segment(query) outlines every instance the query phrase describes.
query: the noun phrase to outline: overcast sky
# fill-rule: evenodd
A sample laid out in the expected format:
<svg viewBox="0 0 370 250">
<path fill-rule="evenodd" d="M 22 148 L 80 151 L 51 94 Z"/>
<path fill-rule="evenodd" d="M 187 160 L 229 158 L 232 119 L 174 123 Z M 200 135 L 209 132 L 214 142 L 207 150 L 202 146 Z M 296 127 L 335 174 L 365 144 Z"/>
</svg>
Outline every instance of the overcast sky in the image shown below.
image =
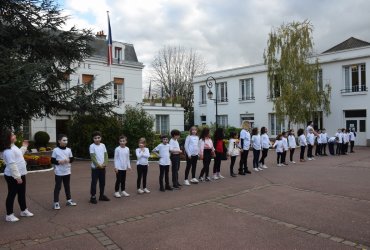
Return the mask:
<svg viewBox="0 0 370 250">
<path fill-rule="evenodd" d="M 110 11 L 113 40 L 125 42 L 134 44 L 139 61 L 145 64 L 143 84 L 147 86 L 151 62 L 159 49 L 166 45 L 180 45 L 184 47 L 196 49 L 206 60 L 208 71 L 223 69 L 254 64 L 263 63 L 263 52 L 267 43 L 268 34 L 273 28 L 289 22 L 296 21 L 310 20 L 314 27 L 313 37 L 316 51 L 321 52 L 347 39 L 352 36 L 370 42 L 370 0 L 312 0 L 308 1 L 290 0 L 147 0 L 58 0 L 61 6 L 70 17 L 68 21 L 68 26 L 75 25 L 79 28 L 91 28 L 95 33 L 101 29 L 107 34 L 107 19 L 106 10 Z"/>
</svg>

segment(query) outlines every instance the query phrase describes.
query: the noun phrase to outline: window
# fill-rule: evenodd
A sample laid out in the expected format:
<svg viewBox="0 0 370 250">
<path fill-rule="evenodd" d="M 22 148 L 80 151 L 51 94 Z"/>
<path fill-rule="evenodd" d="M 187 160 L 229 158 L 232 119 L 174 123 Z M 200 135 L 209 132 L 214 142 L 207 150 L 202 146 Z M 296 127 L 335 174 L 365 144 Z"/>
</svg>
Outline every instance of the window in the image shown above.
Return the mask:
<svg viewBox="0 0 370 250">
<path fill-rule="evenodd" d="M 344 111 L 345 113 L 345 118 L 361 117 L 367 117 L 367 113 L 366 110 L 346 110 Z"/>
<path fill-rule="evenodd" d="M 90 91 L 94 90 L 94 77 L 93 75 L 83 74 L 82 77 L 82 83 L 88 85 L 90 90 L 92 90 Z"/>
<path fill-rule="evenodd" d="M 125 118 L 125 114 L 117 114 L 116 117 L 119 122 L 123 124 Z"/>
<path fill-rule="evenodd" d="M 115 47 L 114 52 L 114 58 L 118 60 L 117 61 L 118 64 L 123 60 L 122 55 L 122 48 L 120 47 Z"/>
<path fill-rule="evenodd" d="M 227 86 L 227 82 L 220 82 L 222 83 L 217 83 L 217 90 L 218 94 L 217 99 L 218 102 L 227 102 L 228 100 Z"/>
<path fill-rule="evenodd" d="M 254 126 L 254 114 L 241 114 L 240 117 L 240 123 L 241 125 L 243 121 L 246 120 L 250 122 L 252 129 Z"/>
<path fill-rule="evenodd" d="M 31 136 L 31 121 L 29 120 L 24 120 L 22 126 L 23 139 L 27 140 L 31 140 L 32 139 Z"/>
<path fill-rule="evenodd" d="M 156 115 L 156 132 L 162 134 L 168 134 L 169 132 L 169 115 Z"/>
<path fill-rule="evenodd" d="M 360 124 L 359 128 L 359 132 L 366 132 L 366 120 L 360 120 L 359 126 Z"/>
<path fill-rule="evenodd" d="M 204 85 L 200 86 L 200 100 L 199 104 L 204 104 L 208 103 L 205 101 L 207 100 L 206 97 L 207 99 L 206 87 L 207 86 Z"/>
<path fill-rule="evenodd" d="M 364 64 L 356 64 L 358 65 L 345 66 L 344 69 L 344 81 L 345 89 L 340 90 L 342 93 L 357 92 L 367 91 L 366 84 L 366 65 Z"/>
<path fill-rule="evenodd" d="M 275 135 L 275 136 L 279 134 L 283 131 L 285 130 L 284 123 L 285 122 L 280 123 L 277 118 L 276 115 L 277 114 L 272 114 L 269 114 L 269 122 L 270 128 L 269 128 L 271 135 Z"/>
<path fill-rule="evenodd" d="M 239 100 L 243 101 L 248 100 L 253 100 L 255 99 L 254 94 L 254 87 L 253 78 L 248 78 L 250 79 L 244 79 L 240 80 L 240 96 Z"/>
<path fill-rule="evenodd" d="M 204 116 L 200 116 L 201 125 L 206 125 L 206 116 L 202 115 Z"/>
<path fill-rule="evenodd" d="M 217 123 L 219 127 L 227 127 L 228 125 L 228 115 L 218 115 L 217 118 Z"/>
<path fill-rule="evenodd" d="M 113 83 L 114 81 L 114 100 L 118 102 L 118 104 L 122 104 L 121 103 L 124 99 L 124 78 L 116 78 L 115 76 Z"/>
<path fill-rule="evenodd" d="M 270 84 L 269 89 L 269 94 L 268 99 L 273 99 L 279 97 L 280 97 L 281 92 L 281 88 L 278 77 L 277 75 L 274 75 L 274 79 L 272 83 Z"/>
</svg>

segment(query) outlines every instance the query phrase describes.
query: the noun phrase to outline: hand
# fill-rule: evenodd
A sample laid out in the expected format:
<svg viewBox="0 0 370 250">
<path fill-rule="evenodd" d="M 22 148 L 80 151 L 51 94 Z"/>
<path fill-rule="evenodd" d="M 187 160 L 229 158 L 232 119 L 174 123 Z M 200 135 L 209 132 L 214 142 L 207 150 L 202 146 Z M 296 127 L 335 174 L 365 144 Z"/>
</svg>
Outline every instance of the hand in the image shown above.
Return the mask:
<svg viewBox="0 0 370 250">
<path fill-rule="evenodd" d="M 23 182 L 24 181 L 20 178 L 15 180 L 17 181 L 17 184 L 22 184 Z"/>
<path fill-rule="evenodd" d="M 22 143 L 22 146 L 27 147 L 29 146 L 29 141 L 28 140 L 24 140 Z"/>
<path fill-rule="evenodd" d="M 200 155 L 199 158 L 201 160 L 203 160 L 203 155 Z"/>
<path fill-rule="evenodd" d="M 114 168 L 115 173 L 118 173 L 118 169 L 116 168 Z"/>
</svg>

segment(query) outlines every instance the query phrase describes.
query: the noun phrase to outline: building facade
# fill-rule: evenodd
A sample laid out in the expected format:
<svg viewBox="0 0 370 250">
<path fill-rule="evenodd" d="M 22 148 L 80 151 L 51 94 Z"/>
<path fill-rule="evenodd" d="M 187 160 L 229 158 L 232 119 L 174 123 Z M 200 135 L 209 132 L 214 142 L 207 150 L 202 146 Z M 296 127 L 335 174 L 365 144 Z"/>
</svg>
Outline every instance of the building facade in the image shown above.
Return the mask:
<svg viewBox="0 0 370 250">
<path fill-rule="evenodd" d="M 330 105 L 331 113 L 327 116 L 319 111 L 313 117 L 314 122 L 318 128 L 326 128 L 329 135 L 334 135 L 338 128 L 354 128 L 357 132 L 356 145 L 370 146 L 370 119 L 368 113 L 370 109 L 370 96 L 368 92 L 368 86 L 366 82 L 370 74 L 370 43 L 355 38 L 351 38 L 316 56 L 322 68 L 318 79 L 324 84 L 329 84 L 331 88 L 331 101 Z M 217 121 L 218 125 L 240 127 L 242 120 L 248 120 L 256 127 L 266 126 L 269 130 L 270 137 L 274 137 L 282 131 L 287 130 L 287 121 L 279 123 L 273 110 L 273 104 L 270 98 L 271 94 L 267 74 L 267 67 L 263 64 L 249 66 L 211 72 L 194 78 L 194 120 L 196 125 L 209 125 L 216 122 L 216 108 L 215 101 L 207 99 L 207 93 L 209 89 L 206 85 L 206 79 L 210 76 L 215 77 L 217 84 L 217 105 L 218 111 Z M 291 127 L 295 129 L 304 125 L 295 125 Z M 215 93 L 215 86 L 210 90 Z"/>
</svg>

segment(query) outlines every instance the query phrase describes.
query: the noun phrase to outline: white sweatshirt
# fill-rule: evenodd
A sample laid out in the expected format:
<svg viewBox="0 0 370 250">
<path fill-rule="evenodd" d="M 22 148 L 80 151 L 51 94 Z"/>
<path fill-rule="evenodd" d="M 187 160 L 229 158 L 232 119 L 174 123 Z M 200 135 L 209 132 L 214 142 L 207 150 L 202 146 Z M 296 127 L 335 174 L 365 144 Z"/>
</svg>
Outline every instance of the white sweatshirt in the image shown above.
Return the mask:
<svg viewBox="0 0 370 250">
<path fill-rule="evenodd" d="M 199 141 L 199 137 L 195 135 L 190 135 L 186 137 L 185 144 L 185 149 L 186 153 L 190 159 L 191 156 L 197 156 L 199 153 L 199 146 L 198 148 Z"/>
<path fill-rule="evenodd" d="M 21 177 L 22 176 L 27 174 L 26 163 L 23 156 L 25 147 L 23 147 L 20 149 L 16 146 L 13 144 L 10 149 L 8 149 L 4 150 L 3 154 L 3 158 L 5 162 L 6 166 L 5 170 L 4 171 L 4 175 L 8 176 L 12 176 L 15 179 L 20 179 Z"/>
<path fill-rule="evenodd" d="M 297 144 L 296 143 L 296 139 L 294 135 L 289 135 L 288 138 L 288 144 L 289 148 L 293 149 L 296 148 Z"/>
<path fill-rule="evenodd" d="M 148 158 L 150 157 L 150 153 L 148 148 L 145 147 L 143 151 L 141 148 L 137 148 L 135 151 L 137 158 L 137 165 L 148 165 Z"/>
<path fill-rule="evenodd" d="M 114 165 L 115 169 L 122 170 L 124 170 L 131 169 L 130 162 L 130 155 L 129 148 L 127 147 L 125 147 L 117 146 L 114 153 Z"/>
</svg>

